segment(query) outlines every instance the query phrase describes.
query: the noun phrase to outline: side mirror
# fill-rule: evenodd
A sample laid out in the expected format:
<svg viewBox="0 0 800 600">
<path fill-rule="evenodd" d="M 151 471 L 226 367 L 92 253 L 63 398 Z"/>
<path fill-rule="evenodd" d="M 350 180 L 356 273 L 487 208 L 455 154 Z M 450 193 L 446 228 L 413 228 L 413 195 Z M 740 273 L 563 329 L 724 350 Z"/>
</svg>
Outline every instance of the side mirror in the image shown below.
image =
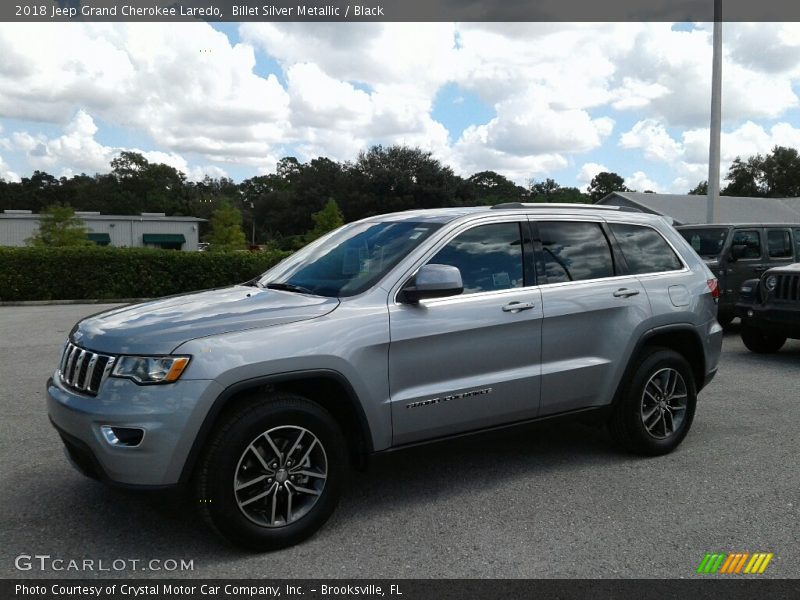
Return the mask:
<svg viewBox="0 0 800 600">
<path fill-rule="evenodd" d="M 732 261 L 738 260 L 744 257 L 746 253 L 748 246 L 745 244 L 734 244 L 731 248 L 730 257 Z"/>
<path fill-rule="evenodd" d="M 459 269 L 451 265 L 428 264 L 420 268 L 416 275 L 408 281 L 402 289 L 398 297 L 401 302 L 415 304 L 423 299 L 443 297 L 458 295 L 463 292 L 463 282 Z"/>
</svg>

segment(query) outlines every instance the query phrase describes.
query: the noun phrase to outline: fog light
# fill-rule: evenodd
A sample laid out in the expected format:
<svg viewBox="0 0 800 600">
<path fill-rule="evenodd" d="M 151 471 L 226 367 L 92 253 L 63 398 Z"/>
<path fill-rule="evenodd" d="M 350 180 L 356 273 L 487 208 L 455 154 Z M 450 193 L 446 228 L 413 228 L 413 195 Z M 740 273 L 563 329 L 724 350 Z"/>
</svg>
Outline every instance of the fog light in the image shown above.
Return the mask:
<svg viewBox="0 0 800 600">
<path fill-rule="evenodd" d="M 750 317 L 752 317 L 754 313 L 753 312 L 752 310 L 748 310 L 747 312 L 747 316 Z"/>
<path fill-rule="evenodd" d="M 119 447 L 135 447 L 140 445 L 144 436 L 144 430 L 140 428 L 135 428 L 121 427 L 102 425 L 101 430 L 103 437 L 108 444 Z"/>
</svg>

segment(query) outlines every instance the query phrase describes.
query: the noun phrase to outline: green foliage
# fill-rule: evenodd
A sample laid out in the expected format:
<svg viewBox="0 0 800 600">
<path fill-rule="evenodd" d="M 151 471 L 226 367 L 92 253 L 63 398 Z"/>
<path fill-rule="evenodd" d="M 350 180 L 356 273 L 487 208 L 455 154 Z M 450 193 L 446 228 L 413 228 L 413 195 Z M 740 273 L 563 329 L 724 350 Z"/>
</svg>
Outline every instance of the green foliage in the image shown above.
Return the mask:
<svg viewBox="0 0 800 600">
<path fill-rule="evenodd" d="M 526 194 L 526 190 L 522 187 L 517 185 L 502 175 L 492 171 L 483 171 L 470 176 L 465 182 L 474 190 L 476 198 L 474 203 L 480 205 L 491 205 L 509 202 L 515 202 L 522 201 Z"/>
<path fill-rule="evenodd" d="M 689 195 L 708 195 L 708 181 L 700 181 L 693 189 L 688 192 Z"/>
<path fill-rule="evenodd" d="M 750 157 L 745 161 L 738 157 L 733 161 L 726 177 L 727 184 L 721 193 L 731 196 L 770 197 L 795 197 L 800 196 L 800 157 L 796 149 L 779 146 L 775 146 L 770 154 L 764 156 L 760 154 Z"/>
<path fill-rule="evenodd" d="M 224 251 L 244 249 L 246 244 L 246 240 L 245 235 L 242 229 L 242 213 L 229 203 L 225 202 L 215 211 L 211 217 L 211 231 L 206 239 L 210 244 L 209 249 L 215 251 Z"/>
<path fill-rule="evenodd" d="M 313 214 L 314 228 L 308 232 L 306 238 L 308 242 L 312 241 L 335 229 L 342 226 L 344 223 L 342 214 L 335 200 L 331 197 L 324 207 L 319 211 Z"/>
<path fill-rule="evenodd" d="M 82 220 L 75 216 L 74 210 L 69 206 L 53 204 L 41 212 L 38 232 L 26 240 L 27 245 L 43 247 L 89 246 L 94 244 L 87 238 L 87 230 Z"/>
<path fill-rule="evenodd" d="M 600 172 L 591 181 L 587 189 L 592 202 L 596 202 L 614 191 L 624 192 L 628 192 L 632 191 L 624 185 L 624 179 L 616 173 L 610 172 Z"/>
<path fill-rule="evenodd" d="M 139 248 L 104 248 L 100 247 L 48 248 L 41 247 L 19 248 L 0 247 L 0 301 L 83 299 L 151 298 L 230 285 L 250 280 L 290 254 L 282 251 L 217 253 L 197 252 L 181 252 Z"/>
<path fill-rule="evenodd" d="M 563 203 L 590 203 L 590 197 L 574 187 L 562 187 L 552 179 L 549 178 L 541 182 L 531 180 L 530 185 L 530 200 L 534 202 Z"/>
</svg>

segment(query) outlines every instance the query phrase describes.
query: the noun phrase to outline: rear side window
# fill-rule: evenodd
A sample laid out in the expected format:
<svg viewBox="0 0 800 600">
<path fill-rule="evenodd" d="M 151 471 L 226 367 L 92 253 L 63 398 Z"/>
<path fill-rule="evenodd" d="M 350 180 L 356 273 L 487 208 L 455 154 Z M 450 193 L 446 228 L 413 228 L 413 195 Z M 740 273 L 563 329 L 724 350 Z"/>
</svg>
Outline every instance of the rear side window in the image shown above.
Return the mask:
<svg viewBox="0 0 800 600">
<path fill-rule="evenodd" d="M 800 229 L 797 229 L 793 230 L 795 246 L 795 257 L 796 255 L 799 261 L 800 259 Z"/>
<path fill-rule="evenodd" d="M 789 230 L 769 230 L 767 234 L 768 249 L 769 257 L 772 258 L 790 258 L 792 255 L 792 249 Z"/>
<path fill-rule="evenodd" d="M 761 257 L 761 248 L 759 230 L 736 230 L 731 244 L 744 246 L 742 258 L 745 259 L 756 259 Z"/>
<path fill-rule="evenodd" d="M 683 266 L 680 260 L 665 239 L 655 230 L 649 227 L 627 224 L 610 224 L 609 226 L 620 247 L 631 274 L 642 274 L 678 270 Z"/>
<path fill-rule="evenodd" d="M 719 227 L 712 227 L 710 228 L 701 228 L 679 229 L 679 233 L 686 239 L 697 253 L 704 258 L 717 258 L 721 252 L 729 232 L 729 228 Z"/>
<path fill-rule="evenodd" d="M 445 246 L 430 260 L 428 264 L 440 264 L 458 267 L 461 273 L 464 287 L 464 294 L 523 287 L 523 256 L 519 224 L 515 222 L 480 225 L 458 235 Z"/>
<path fill-rule="evenodd" d="M 579 222 L 538 222 L 539 233 L 541 238 L 544 264 L 548 283 L 586 280 L 614 276 L 614 265 L 611 250 L 606 237 L 599 223 Z"/>
</svg>

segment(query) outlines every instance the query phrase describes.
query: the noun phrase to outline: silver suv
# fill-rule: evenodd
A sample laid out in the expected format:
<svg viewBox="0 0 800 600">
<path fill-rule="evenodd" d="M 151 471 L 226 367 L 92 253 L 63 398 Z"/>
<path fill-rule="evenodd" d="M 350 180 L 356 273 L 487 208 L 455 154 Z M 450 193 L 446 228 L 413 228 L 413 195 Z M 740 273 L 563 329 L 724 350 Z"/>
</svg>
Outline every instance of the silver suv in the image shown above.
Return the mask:
<svg viewBox="0 0 800 600">
<path fill-rule="evenodd" d="M 690 431 L 697 394 L 716 374 L 722 339 L 716 316 L 717 283 L 707 266 L 664 218 L 611 207 L 516 203 L 487 207 L 422 210 L 373 217 L 344 226 L 292 255 L 257 279 L 241 285 L 146 302 L 89 317 L 72 328 L 59 366 L 47 384 L 48 412 L 74 464 L 85 473 L 122 486 L 168 487 L 189 484 L 205 517 L 216 530 L 234 542 L 255 549 L 275 549 L 299 542 L 317 530 L 333 512 L 349 467 L 361 464 L 373 453 L 461 434 L 578 412 L 608 427 L 613 437 L 631 451 L 654 456 L 672 451 Z"/>
</svg>

